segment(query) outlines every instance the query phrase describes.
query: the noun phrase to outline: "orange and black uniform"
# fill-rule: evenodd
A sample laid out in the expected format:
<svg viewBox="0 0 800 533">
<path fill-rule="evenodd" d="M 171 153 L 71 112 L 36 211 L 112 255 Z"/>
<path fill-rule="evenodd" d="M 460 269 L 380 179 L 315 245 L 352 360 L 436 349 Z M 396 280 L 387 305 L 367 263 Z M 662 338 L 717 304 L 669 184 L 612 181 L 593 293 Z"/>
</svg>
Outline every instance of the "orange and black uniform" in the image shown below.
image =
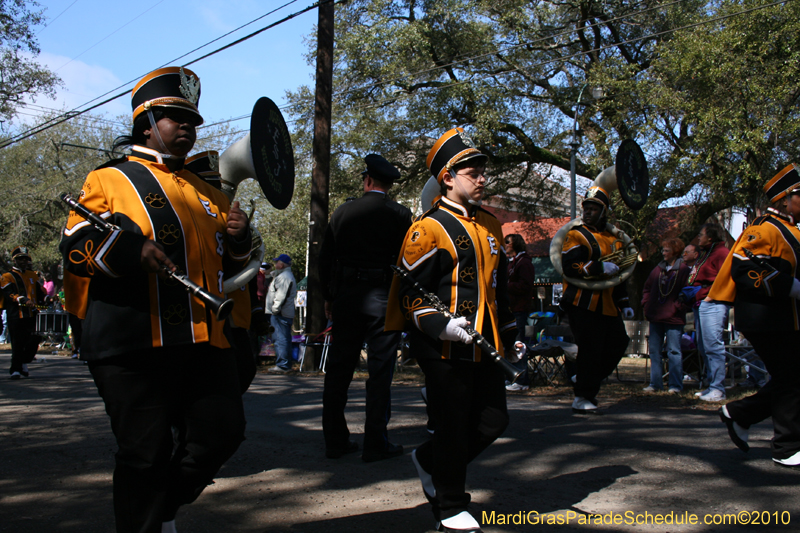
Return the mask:
<svg viewBox="0 0 800 533">
<path fill-rule="evenodd" d="M 86 284 L 67 285 L 66 300 L 86 303 L 82 352 L 105 404 L 119 447 L 114 475 L 114 505 L 118 532 L 159 532 L 161 523 L 173 520 L 179 506 L 193 502 L 243 440 L 245 424 L 236 361 L 223 330 L 224 322 L 215 321 L 212 311 L 179 284 L 143 270 L 140 261 L 142 247 L 148 238 L 162 245 L 167 256 L 196 284 L 221 297 L 223 278 L 240 269 L 250 253 L 250 233 L 239 243 L 227 235 L 228 200 L 221 192 L 183 168 L 172 173 L 156 151 L 136 145 L 126 161 L 99 168 L 88 175 L 80 195 L 81 204 L 121 229 L 109 232 L 100 231 L 73 212 L 69 216 L 60 246 L 68 273 L 91 280 Z M 173 450 L 173 427 L 178 429 L 177 446 Z M 83 286 L 86 294 L 69 294 Z"/>
<path fill-rule="evenodd" d="M 568 313 L 570 326 L 578 348 L 576 380 L 574 390 L 576 397 L 582 397 L 596 404 L 596 396 L 599 391 L 601 382 L 612 372 L 623 356 L 629 341 L 619 309 L 629 306 L 625 282 L 602 290 L 583 289 L 564 281 L 564 291 L 560 306 Z M 569 231 L 562 246 L 562 264 L 564 275 L 573 278 L 585 278 L 603 274 L 603 265 L 600 258 L 615 251 L 612 247 L 616 237 L 606 230 L 598 231 L 586 225 L 580 225 Z"/>
<path fill-rule="evenodd" d="M 402 329 L 404 318 L 412 323 L 409 335 L 411 351 L 425 373 L 430 416 L 436 425 L 432 439 L 416 449 L 416 458 L 425 471 L 431 473 L 436 493 L 435 497 L 428 496 L 437 520 L 444 520 L 465 511 L 470 501 L 465 485 L 467 465 L 504 432 L 508 422 L 504 376 L 498 365 L 484 356 L 475 344 L 438 340 L 449 320 L 424 301 L 407 284 L 394 280 L 387 313 L 387 329 Z M 516 336 L 516 326 L 507 295 L 507 258 L 504 251 L 501 225 L 493 215 L 478 207 L 468 208 L 443 197 L 436 206 L 411 226 L 406 235 L 398 265 L 406 270 L 428 292 L 435 294 L 451 312 L 465 316 L 477 330 L 503 354 L 504 345 L 512 347 Z"/>
<path fill-rule="evenodd" d="M 786 459 L 800 451 L 800 360 L 796 353 L 800 344 L 800 300 L 789 296 L 794 280 L 800 278 L 800 230 L 783 215 L 770 209 L 768 214 L 756 219 L 737 240 L 722 266 L 708 296 L 717 301 L 733 302 L 736 327 L 752 345 L 770 373 L 770 381 L 754 395 L 727 404 L 728 414 L 745 429 L 772 416 L 775 436 L 772 441 L 772 454 L 774 459 Z M 758 257 L 761 264 L 748 258 L 743 249 L 749 250 Z"/>
<path fill-rule="evenodd" d="M 38 275 L 33 271 L 29 270 L 21 271 L 15 267 L 0 277 L 0 288 L 3 292 L 4 302 L 8 324 L 8 337 L 12 347 L 11 365 L 9 373 L 19 372 L 25 375 L 22 365 L 31 362 L 37 353 L 40 338 L 35 334 L 36 326 L 36 310 L 26 305 L 29 300 L 38 306 L 43 304 L 46 296 L 44 289 L 38 281 Z"/>
</svg>

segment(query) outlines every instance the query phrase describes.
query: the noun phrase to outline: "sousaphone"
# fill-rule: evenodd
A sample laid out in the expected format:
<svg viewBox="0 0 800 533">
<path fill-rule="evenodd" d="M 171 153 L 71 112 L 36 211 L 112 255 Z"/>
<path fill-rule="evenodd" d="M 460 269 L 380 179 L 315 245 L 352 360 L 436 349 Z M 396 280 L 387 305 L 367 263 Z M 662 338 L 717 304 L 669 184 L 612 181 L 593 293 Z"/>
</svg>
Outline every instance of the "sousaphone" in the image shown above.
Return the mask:
<svg viewBox="0 0 800 533">
<path fill-rule="evenodd" d="M 643 152 L 637 143 L 631 139 L 623 141 L 616 155 L 615 165 L 604 169 L 593 182 L 593 186 L 601 187 L 610 195 L 615 190 L 619 190 L 623 202 L 633 210 L 639 210 L 644 206 L 649 194 L 649 173 Z M 568 283 L 584 289 L 603 290 L 620 284 L 631 276 L 635 268 L 638 251 L 631 237 L 618 228 L 608 223 L 605 229 L 614 235 L 622 244 L 622 253 L 613 254 L 600 259 L 614 262 L 620 266 L 619 273 L 607 279 L 597 280 L 589 280 L 564 276 L 561 259 L 563 243 L 568 232 L 582 223 L 579 217 L 561 227 L 551 241 L 549 252 L 551 262 L 558 273 Z"/>
<path fill-rule="evenodd" d="M 255 103 L 251 116 L 249 133 L 233 144 L 220 156 L 219 165 L 222 192 L 232 201 L 241 182 L 249 178 L 257 181 L 264 195 L 273 207 L 282 210 L 288 206 L 293 196 L 295 178 L 294 157 L 290 134 L 285 121 L 277 105 L 267 97 L 262 97 Z M 246 284 L 257 274 L 265 252 L 261 236 L 252 226 L 254 249 L 251 253 L 251 259 L 241 272 L 223 281 L 223 292 L 230 293 Z"/>
</svg>

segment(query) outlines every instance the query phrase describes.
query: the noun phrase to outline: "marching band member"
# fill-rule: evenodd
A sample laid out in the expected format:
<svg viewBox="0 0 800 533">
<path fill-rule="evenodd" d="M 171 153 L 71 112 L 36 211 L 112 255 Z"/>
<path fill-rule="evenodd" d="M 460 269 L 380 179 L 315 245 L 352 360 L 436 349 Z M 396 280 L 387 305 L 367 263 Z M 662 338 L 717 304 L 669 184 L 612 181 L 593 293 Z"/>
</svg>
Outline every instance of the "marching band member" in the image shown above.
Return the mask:
<svg viewBox="0 0 800 533">
<path fill-rule="evenodd" d="M 403 316 L 414 323 L 408 338 L 414 355 L 425 374 L 427 401 L 436 425 L 432 438 L 411 453 L 422 483 L 424 493 L 431 503 L 439 531 L 480 532 L 479 523 L 467 512 L 470 496 L 465 490 L 467 465 L 503 433 L 508 423 L 504 375 L 497 364 L 485 357 L 464 328 L 470 324 L 503 353 L 503 340 L 510 348 L 514 343 L 516 328 L 507 295 L 507 260 L 503 247 L 503 235 L 499 221 L 480 205 L 486 183 L 485 168 L 487 157 L 477 149 L 460 127 L 447 132 L 437 140 L 427 158 L 427 167 L 440 184 L 444 197 L 407 231 L 397 266 L 405 269 L 427 291 L 436 295 L 451 312 L 460 314 L 461 318 L 449 319 L 424 302 L 405 284 L 394 280 L 387 315 L 387 329 L 402 329 Z"/>
<path fill-rule="evenodd" d="M 184 160 L 196 141 L 196 128 L 203 120 L 197 108 L 200 91 L 200 80 L 189 69 L 166 67 L 147 74 L 132 91 L 133 125 L 131 137 L 118 139 L 114 146 L 131 145 L 132 155 L 105 164 L 88 175 L 79 198 L 87 208 L 121 229 L 103 233 L 71 211 L 60 245 L 67 271 L 89 279 L 82 351 L 106 408 L 119 447 L 114 474 L 114 503 L 117 532 L 146 532 L 175 531 L 174 519 L 179 507 L 195 500 L 242 441 L 245 422 L 235 360 L 220 323 L 209 308 L 162 272 L 180 268 L 192 282 L 221 297 L 223 274 L 240 269 L 249 256 L 251 240 L 247 218 L 235 202 L 231 207 L 225 195 L 184 168 Z"/>
<path fill-rule="evenodd" d="M 768 383 L 753 395 L 725 405 L 718 411 L 733 443 L 745 452 L 749 450 L 748 435 L 749 427 L 771 416 L 773 420 L 772 458 L 776 464 L 792 467 L 800 466 L 800 359 L 797 355 L 800 337 L 800 232 L 796 225 L 800 218 L 800 175 L 797 164 L 791 164 L 782 170 L 763 187 L 771 203 L 765 215 L 756 219 L 737 239 L 709 293 L 709 297 L 717 301 L 733 303 L 737 328 L 751 344 L 764 363 L 771 377 Z"/>
<path fill-rule="evenodd" d="M 3 274 L 0 280 L 0 287 L 4 294 L 8 325 L 8 336 L 12 348 L 11 365 L 9 371 L 10 379 L 15 380 L 29 376 L 27 363 L 33 360 L 38 350 L 40 338 L 35 334 L 36 326 L 36 306 L 44 304 L 46 294 L 42 286 L 38 282 L 38 275 L 28 267 L 31 260 L 27 247 L 21 246 L 12 250 L 12 260 L 14 264 L 11 271 Z"/>
<path fill-rule="evenodd" d="M 576 380 L 574 390 L 573 412 L 577 414 L 596 414 L 598 393 L 603 379 L 612 373 L 623 356 L 629 341 L 622 318 L 633 319 L 633 311 L 629 306 L 625 282 L 603 290 L 582 289 L 565 281 L 561 306 L 567 313 L 571 329 L 578 347 Z M 615 251 L 612 247 L 616 237 L 605 229 L 610 205 L 608 193 L 597 185 L 590 187 L 582 206 L 583 210 L 582 224 L 568 231 L 562 247 L 562 262 L 564 275 L 573 278 L 584 278 L 619 273 L 619 266 L 599 259 Z"/>
</svg>

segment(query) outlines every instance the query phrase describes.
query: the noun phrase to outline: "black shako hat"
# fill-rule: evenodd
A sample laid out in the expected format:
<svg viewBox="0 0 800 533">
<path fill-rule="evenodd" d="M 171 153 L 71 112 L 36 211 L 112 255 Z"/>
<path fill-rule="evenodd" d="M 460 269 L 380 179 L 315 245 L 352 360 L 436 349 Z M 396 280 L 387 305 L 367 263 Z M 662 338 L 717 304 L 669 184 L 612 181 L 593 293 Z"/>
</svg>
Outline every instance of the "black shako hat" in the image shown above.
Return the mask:
<svg viewBox="0 0 800 533">
<path fill-rule="evenodd" d="M 219 169 L 219 152 L 211 150 L 195 154 L 185 160 L 184 168 L 190 171 L 217 189 L 221 189 L 221 175 Z"/>
<path fill-rule="evenodd" d="M 800 186 L 800 176 L 796 165 L 793 163 L 783 169 L 766 184 L 763 189 L 770 201 L 774 202 L 781 199 L 788 194 L 794 193 Z"/>
<path fill-rule="evenodd" d="M 457 127 L 448 131 L 437 140 L 426 158 L 426 165 L 435 179 L 441 184 L 444 176 L 456 165 L 471 159 L 479 159 L 482 164 L 489 160 L 487 155 L 480 152 L 463 128 Z"/>
<path fill-rule="evenodd" d="M 377 180 L 387 184 L 392 184 L 395 180 L 400 178 L 400 172 L 390 163 L 383 157 L 377 154 L 369 154 L 364 159 L 367 168 L 362 173 L 363 178 L 368 175 Z"/>
<path fill-rule="evenodd" d="M 25 257 L 29 259 L 31 258 L 29 252 L 28 248 L 24 246 L 20 246 L 15 248 L 12 252 L 12 260 L 14 260 L 18 257 Z"/>
<path fill-rule="evenodd" d="M 191 70 L 181 67 L 165 67 L 151 72 L 145 76 L 137 83 L 132 92 L 132 118 L 134 122 L 139 115 L 152 107 L 172 107 L 185 109 L 198 116 L 198 125 L 203 124 L 203 119 L 198 110 L 198 104 L 200 96 L 200 81 L 198 76 Z"/>
</svg>

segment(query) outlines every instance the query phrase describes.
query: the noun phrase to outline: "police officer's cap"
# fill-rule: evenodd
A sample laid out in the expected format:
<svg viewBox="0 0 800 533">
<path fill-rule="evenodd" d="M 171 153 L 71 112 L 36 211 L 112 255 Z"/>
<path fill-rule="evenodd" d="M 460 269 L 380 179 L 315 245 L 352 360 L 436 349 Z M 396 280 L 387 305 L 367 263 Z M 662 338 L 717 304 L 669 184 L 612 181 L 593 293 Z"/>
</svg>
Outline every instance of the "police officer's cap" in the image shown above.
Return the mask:
<svg viewBox="0 0 800 533">
<path fill-rule="evenodd" d="M 377 154 L 369 154 L 364 159 L 367 168 L 362 172 L 362 176 L 368 175 L 377 180 L 389 184 L 400 178 L 400 172 L 390 163 L 383 157 Z"/>
</svg>

